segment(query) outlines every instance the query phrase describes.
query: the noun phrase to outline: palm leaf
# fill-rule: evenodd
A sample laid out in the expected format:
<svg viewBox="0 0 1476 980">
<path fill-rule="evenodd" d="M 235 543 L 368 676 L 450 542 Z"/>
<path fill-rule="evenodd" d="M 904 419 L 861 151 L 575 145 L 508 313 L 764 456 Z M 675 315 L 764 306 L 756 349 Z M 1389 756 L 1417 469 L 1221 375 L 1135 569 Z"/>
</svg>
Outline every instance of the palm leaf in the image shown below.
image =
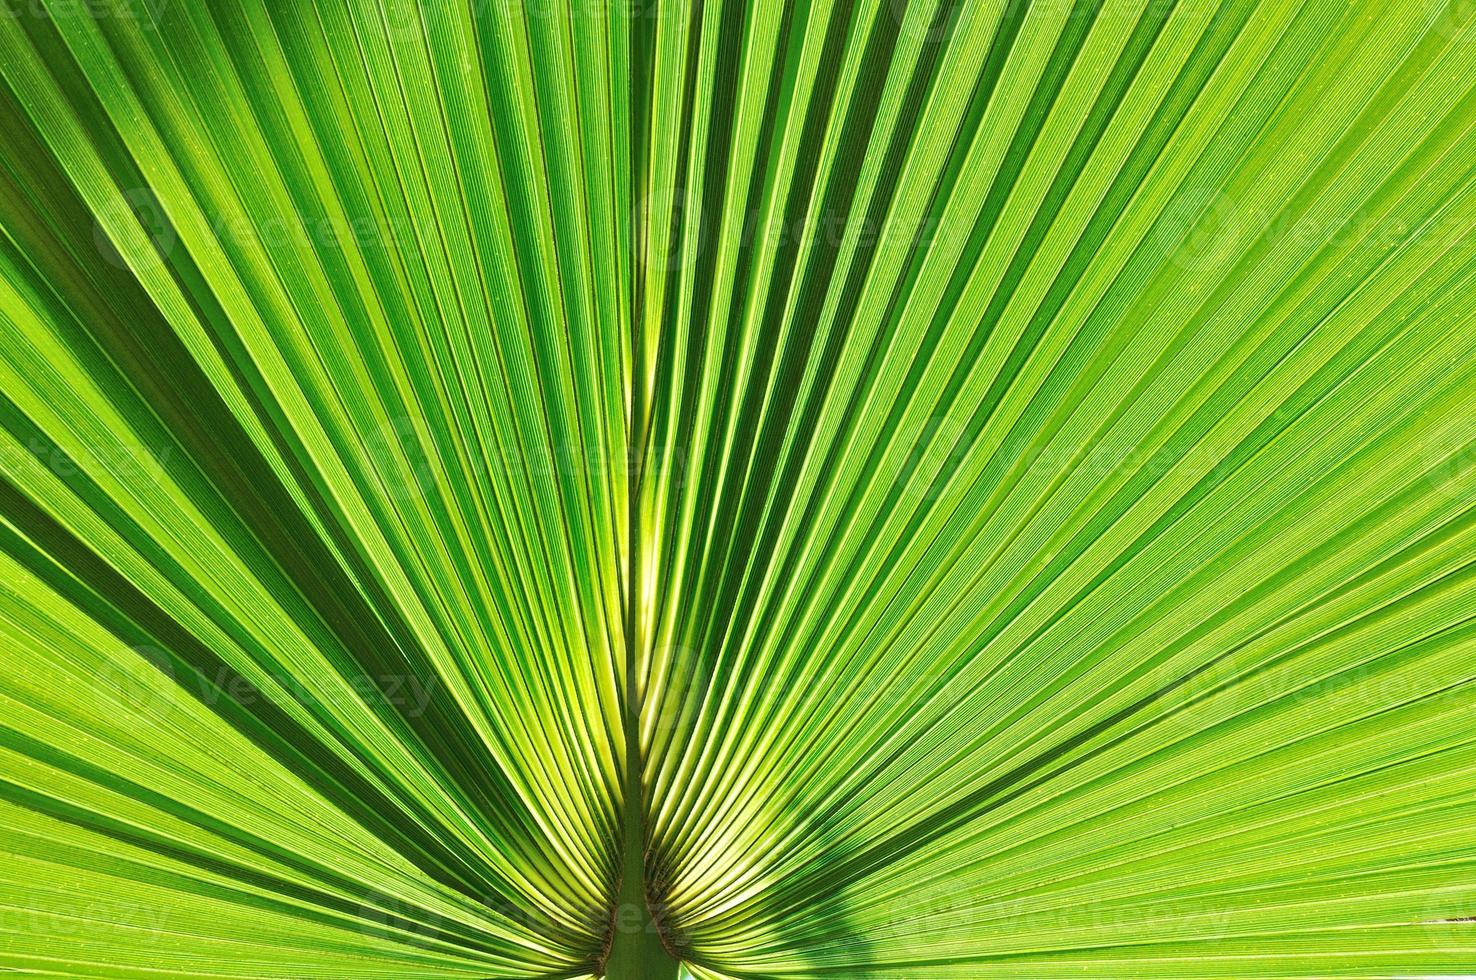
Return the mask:
<svg viewBox="0 0 1476 980">
<path fill-rule="evenodd" d="M 623 977 L 854 977 L 1276 977 L 1453 975 L 1476 965 L 1475 475 L 1476 19 L 1461 1 L 1251 3 L 862 0 L 418 4 L 405 0 L 8 0 L 0 27 L 0 843 L 0 971 L 65 977 Z"/>
</svg>

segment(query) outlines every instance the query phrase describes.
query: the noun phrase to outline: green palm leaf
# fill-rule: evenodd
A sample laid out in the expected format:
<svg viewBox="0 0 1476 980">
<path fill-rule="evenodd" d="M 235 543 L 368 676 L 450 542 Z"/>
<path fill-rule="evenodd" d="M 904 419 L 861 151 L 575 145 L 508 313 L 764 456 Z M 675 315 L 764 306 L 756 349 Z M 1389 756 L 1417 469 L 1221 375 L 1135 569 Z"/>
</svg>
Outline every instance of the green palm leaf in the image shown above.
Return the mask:
<svg viewBox="0 0 1476 980">
<path fill-rule="evenodd" d="M 1436 976 L 1476 970 L 1476 468 L 1476 14 L 1460 0 L 1262 3 L 861 0 L 419 3 L 408 0 L 7 0 L 0 22 L 0 865 L 0 973 L 73 977 L 547 977 L 690 978 Z"/>
</svg>

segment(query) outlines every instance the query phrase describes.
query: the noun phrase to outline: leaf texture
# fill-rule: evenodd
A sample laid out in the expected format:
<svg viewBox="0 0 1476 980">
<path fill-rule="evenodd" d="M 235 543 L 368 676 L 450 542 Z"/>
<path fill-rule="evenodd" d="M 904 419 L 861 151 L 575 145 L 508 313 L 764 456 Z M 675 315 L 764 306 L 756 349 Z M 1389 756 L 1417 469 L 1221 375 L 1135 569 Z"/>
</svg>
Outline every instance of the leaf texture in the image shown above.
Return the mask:
<svg viewBox="0 0 1476 980">
<path fill-rule="evenodd" d="M 0 31 L 0 864 L 0 973 L 70 977 L 611 977 L 623 931 L 650 929 L 692 979 L 1447 976 L 1476 971 L 1476 101 L 1476 10 L 1462 0 L 962 0 L 469 0 L 5 0 Z"/>
</svg>

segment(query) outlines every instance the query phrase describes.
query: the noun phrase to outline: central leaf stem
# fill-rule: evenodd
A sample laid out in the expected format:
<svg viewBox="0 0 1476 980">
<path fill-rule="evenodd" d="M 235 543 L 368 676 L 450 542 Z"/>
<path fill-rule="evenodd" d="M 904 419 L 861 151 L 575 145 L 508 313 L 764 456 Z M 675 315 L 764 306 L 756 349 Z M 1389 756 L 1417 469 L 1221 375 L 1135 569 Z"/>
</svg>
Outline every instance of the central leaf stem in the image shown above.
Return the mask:
<svg viewBox="0 0 1476 980">
<path fill-rule="evenodd" d="M 665 944 L 658 917 L 652 914 L 646 878 L 646 804 L 643 779 L 644 765 L 640 734 L 644 692 L 639 680 L 640 651 L 645 641 L 640 598 L 643 566 L 640 503 L 646 423 L 641 385 L 636 383 L 631 416 L 635 422 L 627 478 L 627 562 L 624 610 L 624 685 L 622 711 L 622 728 L 625 751 L 623 765 L 620 884 L 611 922 L 603 973 L 607 980 L 676 980 L 680 967 Z"/>
<path fill-rule="evenodd" d="M 650 907 L 645 877 L 645 827 L 643 797 L 641 786 L 639 742 L 628 732 L 627 737 L 636 748 L 627 751 L 628 773 L 634 773 L 634 779 L 627 778 L 625 789 L 626 799 L 623 811 L 623 832 L 621 882 L 617 902 L 612 914 L 610 947 L 605 966 L 606 980 L 675 980 L 678 974 L 678 963 L 665 946 L 659 924 Z"/>
</svg>

